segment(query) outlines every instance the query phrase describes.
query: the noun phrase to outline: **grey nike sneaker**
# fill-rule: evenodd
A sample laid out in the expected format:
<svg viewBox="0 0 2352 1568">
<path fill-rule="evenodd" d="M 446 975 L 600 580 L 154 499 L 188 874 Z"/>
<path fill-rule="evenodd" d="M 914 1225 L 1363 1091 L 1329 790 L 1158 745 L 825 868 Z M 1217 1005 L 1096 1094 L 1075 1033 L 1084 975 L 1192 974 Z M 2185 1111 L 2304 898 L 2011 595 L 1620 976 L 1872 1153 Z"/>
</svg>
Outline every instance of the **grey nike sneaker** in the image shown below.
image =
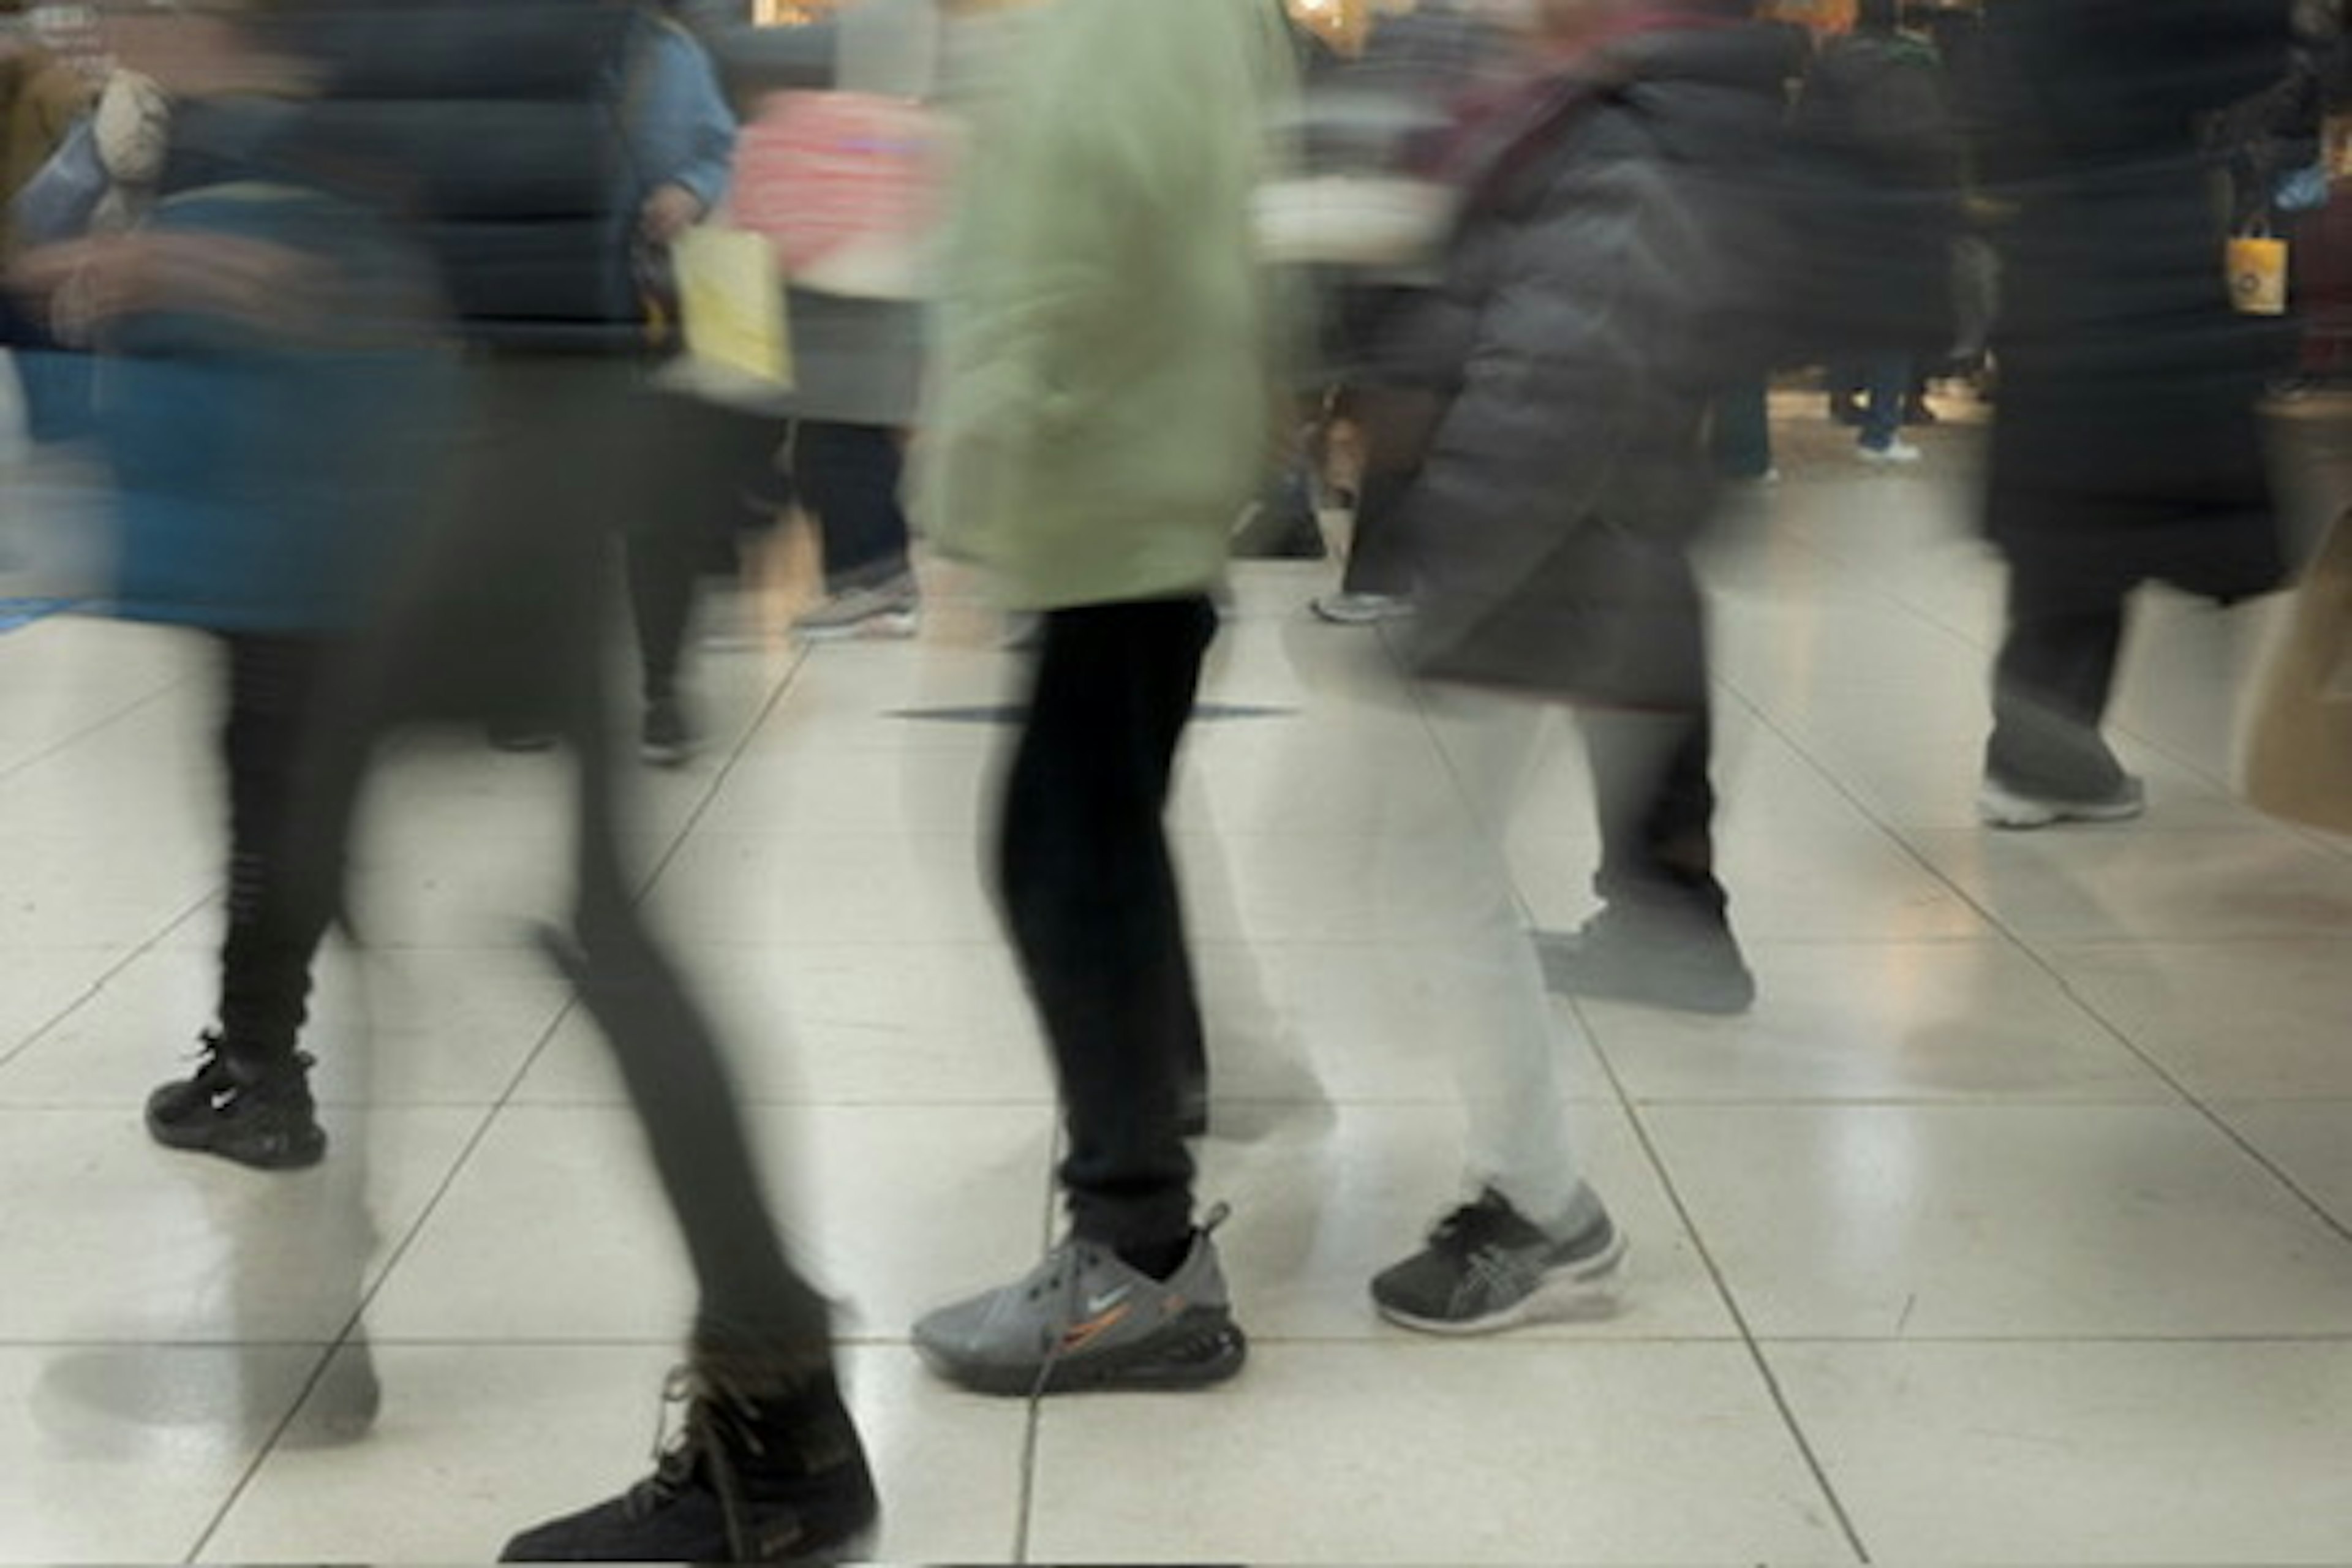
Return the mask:
<svg viewBox="0 0 2352 1568">
<path fill-rule="evenodd" d="M 1181 1390 L 1219 1383 L 1239 1372 L 1246 1355 L 1246 1340 L 1233 1318 L 1228 1291 L 1210 1234 L 1228 1213 L 1221 1205 L 1195 1234 L 1191 1252 L 1175 1274 L 1162 1283 L 1128 1265 L 1108 1247 L 1073 1237 L 1057 1245 L 1025 1278 L 929 1313 L 914 1329 L 914 1343 L 922 1359 L 940 1376 L 979 1393 L 1019 1396 L 1098 1389 Z"/>
</svg>

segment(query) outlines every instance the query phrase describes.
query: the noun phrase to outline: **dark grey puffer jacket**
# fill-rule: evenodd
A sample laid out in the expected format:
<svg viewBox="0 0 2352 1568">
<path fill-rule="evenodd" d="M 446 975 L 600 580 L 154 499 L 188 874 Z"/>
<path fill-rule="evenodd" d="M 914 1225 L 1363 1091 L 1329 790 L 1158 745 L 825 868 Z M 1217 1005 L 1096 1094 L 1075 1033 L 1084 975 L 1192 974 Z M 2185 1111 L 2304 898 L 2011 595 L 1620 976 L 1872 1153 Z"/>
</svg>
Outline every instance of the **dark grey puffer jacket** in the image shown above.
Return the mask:
<svg viewBox="0 0 2352 1568">
<path fill-rule="evenodd" d="M 1418 566 L 1417 665 L 1433 677 L 1622 706 L 1690 708 L 1704 695 L 1697 597 L 1684 552 L 1710 512 L 1713 487 L 1700 448 L 1706 407 L 1718 389 L 1765 368 L 1790 249 L 1779 207 L 1782 45 L 1762 29 L 1695 20 L 1624 37 L 1538 89 L 1491 123 L 1468 160 L 1472 184 L 1443 291 L 1409 326 L 1394 372 L 1433 395 L 1439 410 L 1423 467 L 1402 513 Z"/>
</svg>

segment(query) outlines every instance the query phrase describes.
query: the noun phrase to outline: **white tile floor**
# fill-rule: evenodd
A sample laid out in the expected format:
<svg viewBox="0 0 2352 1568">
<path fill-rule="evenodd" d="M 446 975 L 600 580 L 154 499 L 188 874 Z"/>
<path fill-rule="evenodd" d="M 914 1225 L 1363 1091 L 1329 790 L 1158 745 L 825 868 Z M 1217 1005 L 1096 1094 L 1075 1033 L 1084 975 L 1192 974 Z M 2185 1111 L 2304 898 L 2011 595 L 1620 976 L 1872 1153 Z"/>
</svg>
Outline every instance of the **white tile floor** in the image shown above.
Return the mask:
<svg viewBox="0 0 2352 1568">
<path fill-rule="evenodd" d="M 632 846 L 656 877 L 651 901 L 737 1047 L 753 1128 L 811 1269 L 845 1301 L 845 1364 L 887 1486 L 891 1560 L 1332 1563 L 2323 1562 L 2352 1558 L 2352 847 L 2262 820 L 2231 797 L 2229 723 L 2263 618 L 2150 604 L 2118 710 L 2120 742 L 2157 787 L 2141 825 L 1997 839 L 1969 809 L 1999 577 L 1966 531 L 1969 431 L 1939 429 L 1919 473 L 1861 474 L 1804 406 L 1783 432 L 1787 482 L 1735 520 L 1717 549 L 1725 859 L 1764 995 L 1741 1021 L 1561 1004 L 1568 1087 L 1595 1173 L 1636 1239 L 1629 1286 L 1613 1315 L 1469 1345 L 1422 1342 L 1375 1323 L 1361 1288 L 1451 1194 L 1454 1121 L 1439 1037 L 1448 1011 L 1383 931 L 1366 871 L 1401 799 L 1443 783 L 1443 738 L 1398 696 L 1381 641 L 1304 616 L 1326 566 L 1248 567 L 1207 694 L 1243 711 L 1197 729 L 1177 816 L 1224 1098 L 1202 1184 L 1237 1208 L 1223 1239 L 1255 1359 L 1237 1384 L 1197 1398 L 1094 1397 L 1034 1409 L 941 1389 L 906 1348 L 914 1311 L 1026 1262 L 1050 1231 L 1048 1078 L 980 881 L 977 829 L 1002 731 L 958 712 L 1006 700 L 1018 671 L 948 573 L 919 643 L 709 655 L 700 687 L 718 744 L 693 770 L 644 781 Z M 511 1529 L 635 1474 L 687 1296 L 680 1261 L 597 1041 L 520 939 L 556 887 L 548 764 L 482 753 L 405 758 L 365 865 L 382 948 L 331 963 L 315 1042 L 340 1152 L 324 1172 L 268 1179 L 149 1148 L 135 1107 L 203 1023 L 216 917 L 203 650 L 166 633 L 51 618 L 0 638 L 0 1562 L 482 1561 Z M 1580 762 L 1564 742 L 1514 843 L 1523 898 L 1547 924 L 1580 917 L 1592 842 Z"/>
</svg>

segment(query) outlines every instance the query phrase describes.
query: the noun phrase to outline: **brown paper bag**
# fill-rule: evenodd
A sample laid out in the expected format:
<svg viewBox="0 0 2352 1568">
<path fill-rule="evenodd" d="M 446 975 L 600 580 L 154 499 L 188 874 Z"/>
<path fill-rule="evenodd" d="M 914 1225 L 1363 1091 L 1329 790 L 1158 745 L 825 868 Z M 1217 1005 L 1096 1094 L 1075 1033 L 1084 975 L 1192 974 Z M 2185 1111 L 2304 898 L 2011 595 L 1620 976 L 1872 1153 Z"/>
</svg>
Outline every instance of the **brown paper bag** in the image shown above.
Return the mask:
<svg viewBox="0 0 2352 1568">
<path fill-rule="evenodd" d="M 2269 814 L 2327 830 L 2352 833 L 2352 513 L 2337 519 L 2296 592 L 2287 633 L 2260 680 L 2245 744 L 2242 779 L 2248 802 Z"/>
</svg>

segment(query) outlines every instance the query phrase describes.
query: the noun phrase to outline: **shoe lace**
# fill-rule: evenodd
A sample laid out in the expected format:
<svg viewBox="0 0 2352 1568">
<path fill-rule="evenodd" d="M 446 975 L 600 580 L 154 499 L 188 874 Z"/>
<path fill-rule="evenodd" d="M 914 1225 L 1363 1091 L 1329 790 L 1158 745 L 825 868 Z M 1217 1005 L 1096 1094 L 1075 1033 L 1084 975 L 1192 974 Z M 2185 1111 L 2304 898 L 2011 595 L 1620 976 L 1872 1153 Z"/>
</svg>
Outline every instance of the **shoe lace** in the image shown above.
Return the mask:
<svg viewBox="0 0 2352 1568">
<path fill-rule="evenodd" d="M 654 1474 L 629 1492 L 625 1506 L 630 1518 L 639 1521 L 675 1503 L 699 1482 L 707 1485 L 719 1500 L 724 1531 L 736 1561 L 752 1561 L 752 1521 L 741 1479 L 732 1457 L 739 1451 L 762 1457 L 767 1451 L 745 1405 L 715 1387 L 689 1363 L 673 1368 L 665 1381 L 653 1445 Z"/>
<path fill-rule="evenodd" d="M 243 1087 L 247 1080 L 240 1078 L 230 1063 L 225 1031 L 218 1028 L 209 1028 L 199 1033 L 196 1049 L 183 1058 L 196 1065 L 193 1079 L 209 1089 Z M 290 1054 L 288 1059 L 296 1070 L 306 1072 L 316 1064 L 316 1058 L 309 1053 L 298 1051 Z"/>
<path fill-rule="evenodd" d="M 1472 1203 L 1461 1205 L 1441 1219 L 1429 1234 L 1429 1247 L 1444 1256 L 1467 1263 L 1506 1248 L 1527 1225 L 1507 1201 L 1489 1188 Z"/>
</svg>

